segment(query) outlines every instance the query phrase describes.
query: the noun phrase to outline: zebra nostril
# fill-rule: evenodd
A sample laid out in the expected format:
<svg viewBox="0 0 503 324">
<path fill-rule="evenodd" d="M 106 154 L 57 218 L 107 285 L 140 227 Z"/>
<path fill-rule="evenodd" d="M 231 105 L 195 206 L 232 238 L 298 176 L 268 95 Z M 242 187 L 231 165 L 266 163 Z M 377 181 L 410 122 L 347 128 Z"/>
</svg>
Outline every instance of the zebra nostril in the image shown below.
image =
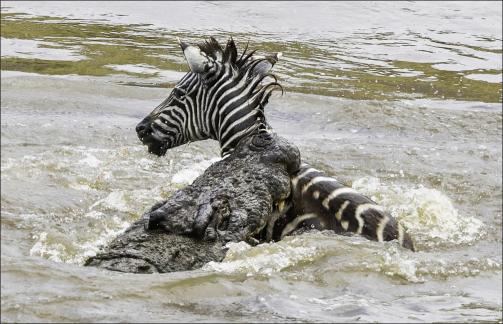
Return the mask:
<svg viewBox="0 0 503 324">
<path fill-rule="evenodd" d="M 141 124 L 140 124 L 136 126 L 136 131 L 137 133 L 141 133 L 144 132 L 145 128 L 146 130 L 146 126 Z"/>
<path fill-rule="evenodd" d="M 136 127 L 136 131 L 138 135 L 138 136 L 142 137 L 143 136 L 148 135 L 150 129 L 149 124 L 141 122 L 143 123 L 139 123 Z"/>
</svg>

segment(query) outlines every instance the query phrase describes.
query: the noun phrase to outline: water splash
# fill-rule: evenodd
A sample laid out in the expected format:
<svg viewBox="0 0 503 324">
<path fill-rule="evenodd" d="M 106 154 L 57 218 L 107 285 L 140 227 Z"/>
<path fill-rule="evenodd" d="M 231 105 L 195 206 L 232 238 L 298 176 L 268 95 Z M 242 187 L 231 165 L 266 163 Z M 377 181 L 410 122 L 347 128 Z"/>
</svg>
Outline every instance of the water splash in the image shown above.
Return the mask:
<svg viewBox="0 0 503 324">
<path fill-rule="evenodd" d="M 62 233 L 55 230 L 45 231 L 38 234 L 34 234 L 32 238 L 37 241 L 30 250 L 30 256 L 39 256 L 55 262 L 73 263 L 82 265 L 87 258 L 95 255 L 99 251 L 100 247 L 106 244 L 116 236 L 122 232 L 129 226 L 129 222 L 117 216 L 110 217 L 98 212 L 93 211 L 86 214 L 85 217 L 93 218 L 102 220 L 100 228 L 97 229 L 98 233 L 87 231 L 82 232 L 76 229 L 72 230 L 70 234 Z"/>
<path fill-rule="evenodd" d="M 225 258 L 222 262 L 210 262 L 202 268 L 206 271 L 213 271 L 226 274 L 245 273 L 249 276 L 256 275 L 269 275 L 283 270 L 289 267 L 294 266 L 302 262 L 311 262 L 320 254 L 316 246 L 306 246 L 306 239 L 300 238 L 287 238 L 283 241 L 275 243 L 265 243 L 253 247 L 244 242 L 233 243 L 229 243 L 225 246 L 229 249 Z"/>
<path fill-rule="evenodd" d="M 438 190 L 419 186 L 412 188 L 401 185 L 390 185 L 382 184 L 376 177 L 365 177 L 353 182 L 353 188 L 367 195 L 387 208 L 409 232 L 413 236 L 418 247 L 432 247 L 450 245 L 470 244 L 481 238 L 485 234 L 483 222 L 472 216 L 460 215 L 448 197 Z"/>
<path fill-rule="evenodd" d="M 38 214 L 37 217 L 46 221 L 32 228 L 32 237 L 34 242 L 29 255 L 38 256 L 57 262 L 82 264 L 87 258 L 96 254 L 101 246 L 105 245 L 124 230 L 153 204 L 166 198 L 176 189 L 179 184 L 184 185 L 190 183 L 210 165 L 221 158 L 207 158 L 201 155 L 183 154 L 176 160 L 165 161 L 147 156 L 142 148 L 127 146 L 116 149 L 100 149 L 83 146 L 61 146 L 55 154 L 44 152 L 32 157 L 23 157 L 21 161 L 13 160 L 9 163 L 21 173 L 31 172 L 42 168 L 53 175 L 53 180 L 67 187 L 77 191 L 76 195 L 83 203 L 70 209 L 56 210 L 47 214 Z"/>
<path fill-rule="evenodd" d="M 211 159 L 200 161 L 202 162 L 195 163 L 181 170 L 174 174 L 171 181 L 176 184 L 190 184 L 212 164 L 222 159 L 220 158 L 211 158 Z"/>
</svg>

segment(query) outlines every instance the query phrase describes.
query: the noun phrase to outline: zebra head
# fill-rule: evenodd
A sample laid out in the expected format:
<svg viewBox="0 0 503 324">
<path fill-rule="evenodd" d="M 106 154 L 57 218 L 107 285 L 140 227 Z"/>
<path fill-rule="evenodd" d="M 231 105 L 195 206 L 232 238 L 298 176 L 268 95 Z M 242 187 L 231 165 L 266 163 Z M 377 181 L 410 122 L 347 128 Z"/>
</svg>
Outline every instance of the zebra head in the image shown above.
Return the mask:
<svg viewBox="0 0 503 324">
<path fill-rule="evenodd" d="M 193 141 L 208 139 L 217 139 L 220 143 L 222 157 L 228 155 L 242 138 L 247 136 L 257 129 L 266 128 L 263 109 L 275 87 L 281 87 L 270 70 L 277 61 L 281 53 L 268 56 L 256 56 L 253 51 L 247 53 L 247 47 L 239 57 L 235 43 L 231 38 L 223 49 L 213 37 L 200 45 L 189 45 L 183 42 L 179 42 L 190 70 L 175 86 L 167 98 L 136 126 L 136 132 L 142 143 L 148 146 L 149 152 L 161 156 L 169 149 Z"/>
</svg>

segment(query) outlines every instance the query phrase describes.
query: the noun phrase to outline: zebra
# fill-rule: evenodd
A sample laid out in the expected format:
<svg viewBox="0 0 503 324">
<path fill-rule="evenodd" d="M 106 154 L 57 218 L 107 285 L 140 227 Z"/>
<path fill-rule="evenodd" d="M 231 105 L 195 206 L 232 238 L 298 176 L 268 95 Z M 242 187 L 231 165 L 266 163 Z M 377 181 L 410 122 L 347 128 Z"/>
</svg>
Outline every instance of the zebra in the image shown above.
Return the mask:
<svg viewBox="0 0 503 324">
<path fill-rule="evenodd" d="M 274 90 L 283 90 L 275 75 L 269 72 L 281 57 L 281 53 L 263 56 L 255 55 L 256 51 L 248 51 L 248 44 L 239 56 L 234 40 L 230 38 L 223 48 L 215 38 L 211 37 L 206 42 L 196 45 L 190 45 L 177 39 L 190 70 L 174 87 L 169 96 L 136 126 L 136 131 L 139 138 L 148 148 L 148 152 L 161 156 L 166 154 L 167 150 L 189 142 L 207 139 L 217 140 L 220 145 L 220 154 L 223 159 L 229 156 L 240 141 L 257 132 L 274 132 L 265 119 L 264 108 Z M 348 232 L 355 233 L 380 242 L 397 239 L 401 246 L 415 251 L 415 247 L 411 238 L 404 230 L 400 224 L 380 206 L 369 198 L 344 185 L 332 177 L 303 163 L 300 168 L 291 178 L 292 193 L 290 199 L 275 206 L 275 217 L 264 238 L 268 240 L 278 240 L 300 228 L 330 229 L 340 233 Z"/>
<path fill-rule="evenodd" d="M 166 99 L 136 126 L 136 131 L 141 141 L 148 146 L 149 152 L 162 156 L 169 149 L 193 141 L 208 139 L 219 140 L 222 159 L 230 155 L 238 142 L 255 131 L 265 131 L 270 128 L 265 122 L 264 109 L 273 90 L 281 87 L 275 76 L 268 72 L 277 61 L 281 54 L 264 57 L 256 57 L 253 52 L 244 51 L 238 59 L 235 42 L 231 38 L 224 50 L 214 38 L 198 46 L 190 46 L 183 42 L 178 41 L 191 70 L 177 84 Z M 262 85 L 266 79 L 274 80 Z"/>
</svg>

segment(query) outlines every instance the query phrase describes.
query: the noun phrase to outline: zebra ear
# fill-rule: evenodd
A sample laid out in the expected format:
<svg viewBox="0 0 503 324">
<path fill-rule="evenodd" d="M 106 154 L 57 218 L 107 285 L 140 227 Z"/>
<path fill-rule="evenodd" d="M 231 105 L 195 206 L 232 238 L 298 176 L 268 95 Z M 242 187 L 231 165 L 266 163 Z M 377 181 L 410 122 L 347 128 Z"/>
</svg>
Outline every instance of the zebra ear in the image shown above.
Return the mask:
<svg viewBox="0 0 503 324">
<path fill-rule="evenodd" d="M 279 52 L 278 53 L 270 55 L 263 56 L 261 55 L 254 55 L 252 56 L 252 60 L 263 60 L 253 68 L 253 72 L 251 72 L 255 75 L 263 75 L 269 72 L 277 61 L 281 58 L 282 54 L 283 53 Z"/>
<path fill-rule="evenodd" d="M 191 71 L 197 73 L 202 73 L 206 71 L 208 66 L 210 62 L 210 59 L 207 54 L 201 51 L 200 47 L 196 46 L 189 45 L 183 42 L 178 39 L 178 41 L 182 49 L 185 58 L 188 64 Z"/>
</svg>

